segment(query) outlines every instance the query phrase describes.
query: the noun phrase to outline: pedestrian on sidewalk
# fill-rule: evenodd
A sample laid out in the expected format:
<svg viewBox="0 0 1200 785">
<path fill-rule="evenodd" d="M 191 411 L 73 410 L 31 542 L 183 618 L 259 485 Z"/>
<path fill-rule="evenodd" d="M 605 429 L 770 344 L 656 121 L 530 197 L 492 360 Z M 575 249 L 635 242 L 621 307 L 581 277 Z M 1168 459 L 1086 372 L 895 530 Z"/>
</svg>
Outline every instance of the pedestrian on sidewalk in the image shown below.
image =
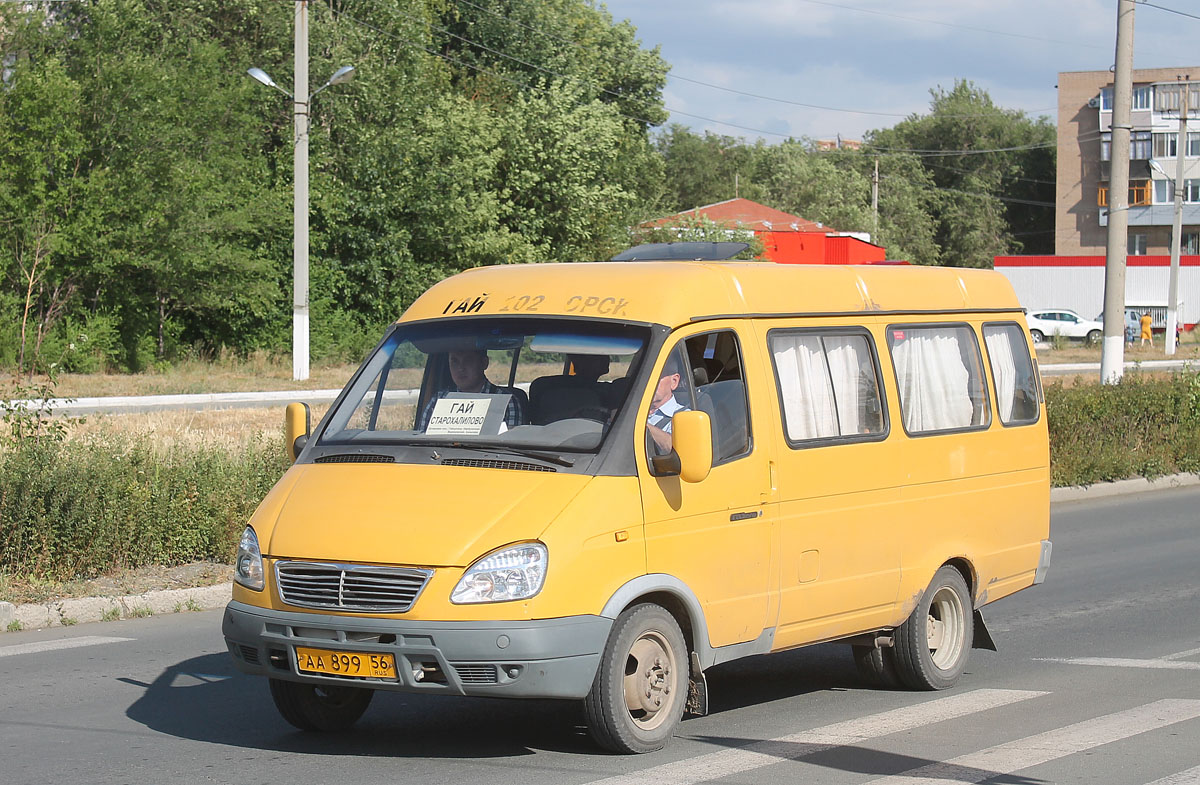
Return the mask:
<svg viewBox="0 0 1200 785">
<path fill-rule="evenodd" d="M 1140 346 L 1144 346 L 1148 343 L 1153 346 L 1151 326 L 1152 322 L 1152 317 L 1148 311 L 1142 315 L 1140 322 L 1141 340 Z"/>
</svg>

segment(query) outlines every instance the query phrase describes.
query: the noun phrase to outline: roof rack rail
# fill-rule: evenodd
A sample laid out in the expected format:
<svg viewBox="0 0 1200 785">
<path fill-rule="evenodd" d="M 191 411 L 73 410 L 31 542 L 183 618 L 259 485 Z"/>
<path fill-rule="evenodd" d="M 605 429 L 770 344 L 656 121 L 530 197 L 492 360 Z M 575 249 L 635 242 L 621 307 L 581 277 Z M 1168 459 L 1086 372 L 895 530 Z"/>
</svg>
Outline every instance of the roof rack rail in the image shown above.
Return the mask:
<svg viewBox="0 0 1200 785">
<path fill-rule="evenodd" d="M 741 242 L 670 242 L 638 245 L 612 257 L 609 261 L 721 261 L 731 259 L 749 248 L 749 243 Z"/>
</svg>

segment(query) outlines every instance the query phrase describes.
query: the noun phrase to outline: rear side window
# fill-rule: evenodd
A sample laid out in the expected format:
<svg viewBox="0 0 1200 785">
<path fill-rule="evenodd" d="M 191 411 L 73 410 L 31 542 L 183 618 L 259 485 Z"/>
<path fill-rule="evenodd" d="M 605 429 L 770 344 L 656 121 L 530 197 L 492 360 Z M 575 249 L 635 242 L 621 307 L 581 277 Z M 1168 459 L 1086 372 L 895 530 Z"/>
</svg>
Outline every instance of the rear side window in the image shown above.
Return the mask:
<svg viewBox="0 0 1200 785">
<path fill-rule="evenodd" d="M 815 440 L 879 438 L 886 434 L 877 365 L 869 336 L 865 333 L 834 333 L 771 330 L 767 335 L 780 396 L 786 437 L 791 446 Z"/>
<path fill-rule="evenodd" d="M 1023 330 L 1015 323 L 985 324 L 983 328 L 984 341 L 994 382 L 998 415 L 1003 425 L 1017 425 L 1037 422 L 1040 413 L 1035 373 Z"/>
<path fill-rule="evenodd" d="M 974 332 L 966 324 L 940 324 L 936 325 L 893 325 L 888 327 L 888 341 L 896 376 L 904 429 L 910 435 L 986 428 L 990 421 L 987 394 L 979 349 Z"/>
</svg>

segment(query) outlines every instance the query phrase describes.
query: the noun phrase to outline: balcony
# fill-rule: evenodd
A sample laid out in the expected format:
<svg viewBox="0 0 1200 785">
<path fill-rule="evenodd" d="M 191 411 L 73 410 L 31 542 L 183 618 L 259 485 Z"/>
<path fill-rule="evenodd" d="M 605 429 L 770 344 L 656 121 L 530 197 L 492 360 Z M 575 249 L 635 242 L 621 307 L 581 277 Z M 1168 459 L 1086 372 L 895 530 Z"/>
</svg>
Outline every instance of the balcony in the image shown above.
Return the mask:
<svg viewBox="0 0 1200 785">
<path fill-rule="evenodd" d="M 1156 204 L 1154 205 L 1134 206 L 1128 207 L 1128 226 L 1169 226 L 1173 225 L 1174 209 L 1173 204 Z M 1182 225 L 1187 226 L 1194 226 L 1200 224 L 1200 203 L 1184 203 L 1182 213 Z M 1108 208 L 1101 206 L 1099 216 L 1099 226 L 1108 226 Z"/>
</svg>

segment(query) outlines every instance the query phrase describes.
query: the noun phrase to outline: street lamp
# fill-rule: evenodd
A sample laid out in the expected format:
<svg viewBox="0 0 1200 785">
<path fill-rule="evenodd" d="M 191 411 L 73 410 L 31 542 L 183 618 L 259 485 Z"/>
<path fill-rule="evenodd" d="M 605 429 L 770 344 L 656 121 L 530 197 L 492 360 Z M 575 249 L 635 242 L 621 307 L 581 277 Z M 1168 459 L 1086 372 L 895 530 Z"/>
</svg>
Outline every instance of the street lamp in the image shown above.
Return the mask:
<svg viewBox="0 0 1200 785">
<path fill-rule="evenodd" d="M 290 93 L 277 85 L 266 72 L 254 66 L 246 72 L 257 81 L 292 98 L 294 121 L 294 232 L 293 355 L 293 380 L 305 380 L 309 378 L 309 372 L 308 217 L 308 146 L 309 106 L 314 96 L 333 85 L 344 83 L 353 78 L 355 70 L 353 66 L 342 66 L 316 91 L 309 95 L 308 88 L 307 2 L 296 2 L 295 94 Z"/>
</svg>

